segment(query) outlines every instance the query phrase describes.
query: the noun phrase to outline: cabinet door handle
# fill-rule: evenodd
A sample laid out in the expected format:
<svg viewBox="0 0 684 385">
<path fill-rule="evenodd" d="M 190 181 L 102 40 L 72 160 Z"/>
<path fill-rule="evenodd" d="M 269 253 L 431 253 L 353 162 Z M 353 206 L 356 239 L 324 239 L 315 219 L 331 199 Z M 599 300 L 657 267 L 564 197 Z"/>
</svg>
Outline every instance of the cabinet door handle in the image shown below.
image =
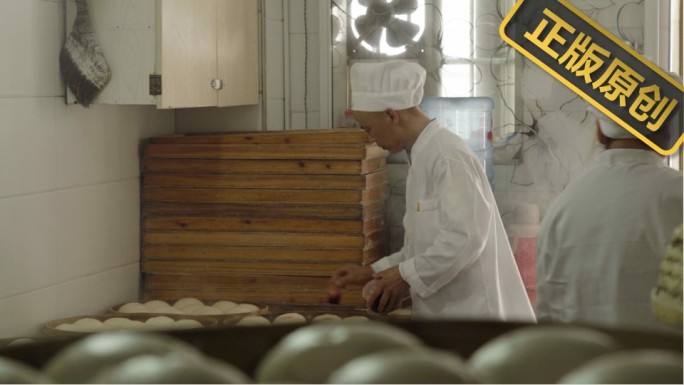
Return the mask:
<svg viewBox="0 0 684 385">
<path fill-rule="evenodd" d="M 221 90 L 223 87 L 223 81 L 219 79 L 213 79 L 210 84 L 212 88 L 216 89 L 217 90 Z"/>
</svg>

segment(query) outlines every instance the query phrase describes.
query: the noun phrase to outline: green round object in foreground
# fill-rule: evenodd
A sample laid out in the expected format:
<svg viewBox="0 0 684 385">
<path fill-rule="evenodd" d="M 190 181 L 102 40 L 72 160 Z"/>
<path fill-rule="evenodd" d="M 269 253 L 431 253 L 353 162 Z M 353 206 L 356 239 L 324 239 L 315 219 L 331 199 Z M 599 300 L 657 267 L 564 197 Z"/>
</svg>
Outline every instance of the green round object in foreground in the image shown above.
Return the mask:
<svg viewBox="0 0 684 385">
<path fill-rule="evenodd" d="M 333 372 L 328 379 L 327 383 L 352 384 L 412 384 L 425 383 L 429 384 L 446 383 L 456 384 L 465 383 L 477 383 L 463 360 L 456 354 L 426 347 L 421 349 L 414 349 L 396 348 L 373 353 L 356 358 L 348 362 Z"/>
<path fill-rule="evenodd" d="M 98 372 L 138 355 L 164 355 L 172 353 L 192 358 L 200 356 L 200 352 L 192 346 L 178 339 L 166 335 L 149 332 L 122 331 L 97 333 L 76 341 L 60 351 L 45 365 L 44 372 L 58 383 L 85 383 L 90 381 Z"/>
<path fill-rule="evenodd" d="M 301 327 L 288 334 L 266 354 L 256 369 L 255 376 L 258 383 L 325 383 L 329 375 L 336 369 L 351 360 L 362 355 L 392 348 L 422 346 L 422 341 L 412 334 L 398 327 L 386 323 L 375 321 L 367 322 L 333 323 L 319 323 Z"/>
<path fill-rule="evenodd" d="M 30 366 L 18 361 L 12 359 L 0 357 L 0 384 L 30 384 L 51 383 L 52 381 L 40 371 Z"/>
<path fill-rule="evenodd" d="M 558 383 L 573 384 L 618 384 L 651 384 L 682 383 L 684 367 L 681 354 L 672 351 L 649 349 L 640 349 L 628 351 L 621 351 L 605 355 L 592 360 L 580 366 L 568 373 L 560 379 Z"/>
<path fill-rule="evenodd" d="M 490 340 L 475 351 L 468 362 L 475 375 L 487 383 L 555 383 L 565 374 L 576 367 L 599 356 L 616 351 L 619 347 L 618 343 L 608 334 L 589 328 L 570 326 L 535 325 L 514 330 Z"/>
<path fill-rule="evenodd" d="M 100 372 L 92 379 L 92 383 L 113 384 L 224 384 L 251 383 L 251 379 L 238 368 L 222 361 L 207 357 L 189 359 L 185 356 L 171 353 L 163 356 L 149 355 L 136 356 Z"/>
</svg>

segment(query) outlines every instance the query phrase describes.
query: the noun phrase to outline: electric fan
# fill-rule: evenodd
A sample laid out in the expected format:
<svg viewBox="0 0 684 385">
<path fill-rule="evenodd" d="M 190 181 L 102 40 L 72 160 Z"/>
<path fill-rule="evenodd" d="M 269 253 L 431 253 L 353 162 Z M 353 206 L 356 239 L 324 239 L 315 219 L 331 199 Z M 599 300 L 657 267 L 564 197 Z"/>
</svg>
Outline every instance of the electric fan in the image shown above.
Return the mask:
<svg viewBox="0 0 684 385">
<path fill-rule="evenodd" d="M 357 16 L 353 24 L 355 28 L 353 31 L 360 43 L 364 42 L 374 50 L 382 51 L 381 47 L 385 44 L 392 48 L 400 48 L 417 41 L 423 28 L 419 25 L 410 21 L 412 15 L 419 7 L 419 0 L 357 0 L 356 9 L 362 13 L 365 6 L 365 13 Z M 422 25 L 425 21 L 419 21 Z"/>
</svg>

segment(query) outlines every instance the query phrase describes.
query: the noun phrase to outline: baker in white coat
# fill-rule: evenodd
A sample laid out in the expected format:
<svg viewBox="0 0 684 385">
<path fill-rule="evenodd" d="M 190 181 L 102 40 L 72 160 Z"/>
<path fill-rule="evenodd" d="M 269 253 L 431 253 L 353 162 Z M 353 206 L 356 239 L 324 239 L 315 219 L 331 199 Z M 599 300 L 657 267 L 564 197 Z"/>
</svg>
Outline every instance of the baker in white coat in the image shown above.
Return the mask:
<svg viewBox="0 0 684 385">
<path fill-rule="evenodd" d="M 537 246 L 537 316 L 540 321 L 578 322 L 611 327 L 656 329 L 669 330 L 654 317 L 651 309 L 650 292 L 656 284 L 660 265 L 673 231 L 683 220 L 682 173 L 668 167 L 661 156 L 640 140 L 591 106 L 590 110 L 597 122 L 597 137 L 605 150 L 598 155 L 594 167 L 567 187 L 550 205 L 543 218 Z M 675 124 L 649 138 L 656 142 L 679 137 Z"/>
<path fill-rule="evenodd" d="M 368 300 L 369 306 L 377 301 L 376 311 L 393 311 L 410 292 L 413 318 L 448 318 L 534 322 L 535 318 L 507 239 L 497 206 L 482 164 L 464 140 L 424 114 L 419 107 L 423 94 L 425 71 L 418 64 L 398 61 L 380 63 L 356 63 L 351 68 L 352 111 L 355 119 L 380 146 L 393 153 L 406 149 L 410 159 L 406 191 L 405 237 L 403 249 L 368 266 L 349 265 L 337 270 L 331 278 L 331 295 L 336 296 L 347 284 L 364 284 L 375 279 L 375 290 Z"/>
</svg>

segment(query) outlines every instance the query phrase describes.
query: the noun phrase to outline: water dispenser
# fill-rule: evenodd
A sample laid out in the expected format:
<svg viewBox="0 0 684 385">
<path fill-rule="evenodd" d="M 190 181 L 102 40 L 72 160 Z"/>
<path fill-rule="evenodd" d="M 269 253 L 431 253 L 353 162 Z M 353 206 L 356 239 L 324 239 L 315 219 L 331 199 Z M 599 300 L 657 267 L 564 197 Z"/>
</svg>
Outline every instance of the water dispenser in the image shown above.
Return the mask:
<svg viewBox="0 0 684 385">
<path fill-rule="evenodd" d="M 493 159 L 493 147 L 491 141 L 492 114 L 494 106 L 494 100 L 488 97 L 428 97 L 423 98 L 420 107 L 430 118 L 437 118 L 444 126 L 464 139 L 477 156 L 481 160 L 492 190 L 494 190 Z"/>
</svg>

